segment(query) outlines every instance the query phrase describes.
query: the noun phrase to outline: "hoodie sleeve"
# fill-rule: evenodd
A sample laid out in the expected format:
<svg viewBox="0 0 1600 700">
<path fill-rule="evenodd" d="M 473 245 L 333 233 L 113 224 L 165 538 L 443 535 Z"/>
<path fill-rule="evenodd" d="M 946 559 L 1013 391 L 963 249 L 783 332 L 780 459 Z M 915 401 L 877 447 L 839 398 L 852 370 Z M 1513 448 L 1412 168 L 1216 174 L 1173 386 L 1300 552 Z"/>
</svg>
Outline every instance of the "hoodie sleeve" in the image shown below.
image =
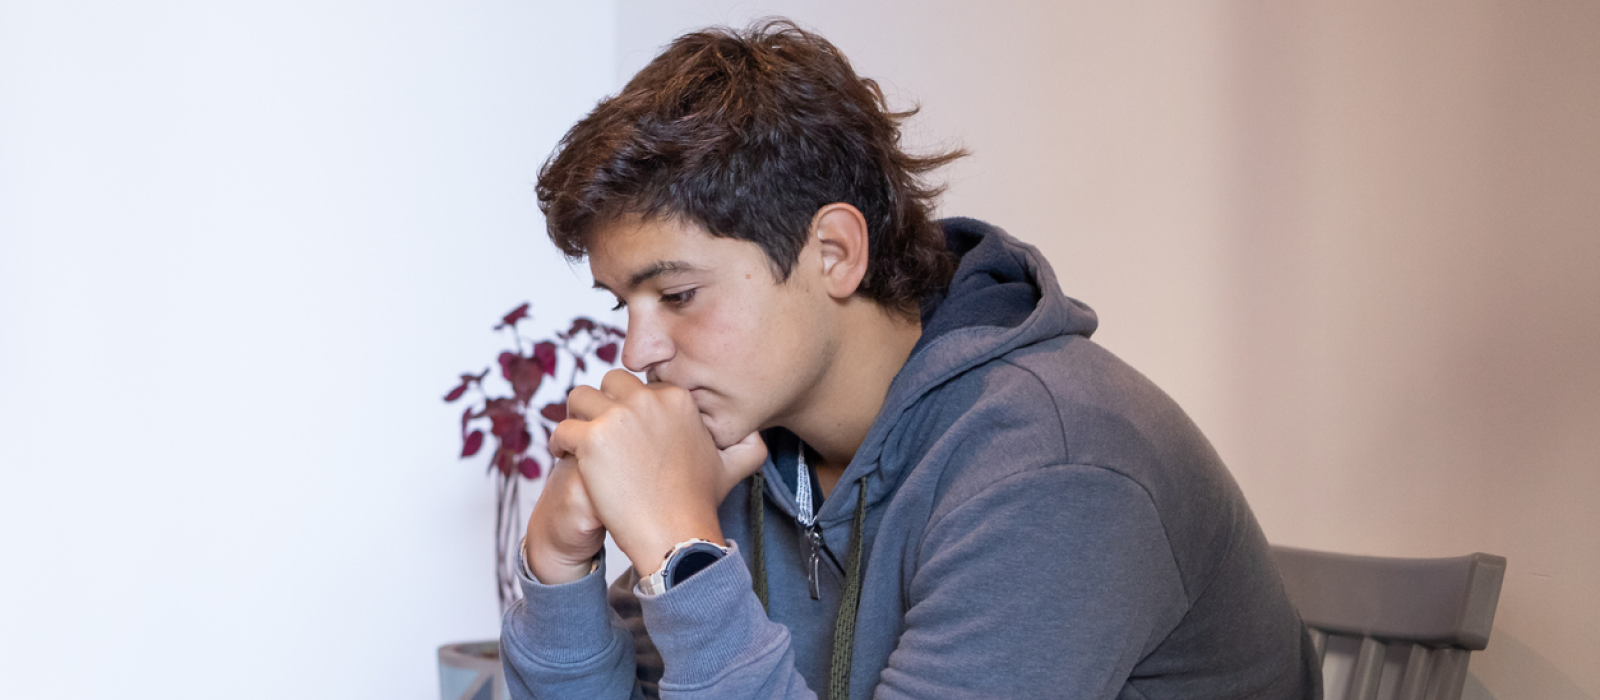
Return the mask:
<svg viewBox="0 0 1600 700">
<path fill-rule="evenodd" d="M 580 581 L 552 586 L 541 584 L 523 572 L 520 576 L 525 597 L 508 611 L 502 629 L 502 647 L 512 698 L 635 698 L 658 697 L 668 700 L 711 698 L 816 699 L 796 670 L 786 627 L 769 620 L 752 590 L 751 579 L 735 544 L 732 553 L 665 593 L 653 596 L 636 594 L 637 576 L 631 569 L 612 586 L 608 606 L 603 565 Z"/>
<path fill-rule="evenodd" d="M 586 577 L 567 584 L 545 585 L 530 577 L 522 560 L 519 546 L 519 578 L 524 597 L 512 605 L 502 621 L 501 650 L 510 695 L 519 700 L 538 698 L 576 698 L 603 700 L 620 700 L 643 697 L 636 680 L 634 641 L 622 618 L 607 605 L 604 561 Z"/>
<path fill-rule="evenodd" d="M 995 483 L 930 525 L 921 546 L 919 567 L 910 582 L 905 627 L 871 696 L 879 699 L 922 698 L 1061 697 L 1110 700 L 1121 694 L 1135 664 L 1178 625 L 1188 601 L 1163 526 L 1147 493 L 1136 482 L 1105 468 L 1064 465 L 1026 471 Z"/>
<path fill-rule="evenodd" d="M 796 668 L 787 628 L 769 619 L 753 591 L 750 576 L 735 543 L 732 553 L 661 595 L 637 595 L 642 617 L 666 669 L 659 682 L 660 697 L 666 700 L 729 698 L 816 700 Z"/>
</svg>

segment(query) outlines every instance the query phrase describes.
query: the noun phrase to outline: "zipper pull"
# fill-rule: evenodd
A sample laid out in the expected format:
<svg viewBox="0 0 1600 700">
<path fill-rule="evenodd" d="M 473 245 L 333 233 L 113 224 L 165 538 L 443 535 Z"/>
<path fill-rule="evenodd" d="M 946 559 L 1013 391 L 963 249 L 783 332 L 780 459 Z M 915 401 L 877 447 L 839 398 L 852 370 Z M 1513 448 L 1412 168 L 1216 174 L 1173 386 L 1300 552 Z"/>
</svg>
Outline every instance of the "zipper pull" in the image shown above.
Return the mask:
<svg viewBox="0 0 1600 700">
<path fill-rule="evenodd" d="M 823 541 L 819 527 L 814 522 L 806 531 L 805 540 L 807 544 L 806 560 L 809 593 L 812 600 L 820 600 L 819 569 Z"/>
</svg>

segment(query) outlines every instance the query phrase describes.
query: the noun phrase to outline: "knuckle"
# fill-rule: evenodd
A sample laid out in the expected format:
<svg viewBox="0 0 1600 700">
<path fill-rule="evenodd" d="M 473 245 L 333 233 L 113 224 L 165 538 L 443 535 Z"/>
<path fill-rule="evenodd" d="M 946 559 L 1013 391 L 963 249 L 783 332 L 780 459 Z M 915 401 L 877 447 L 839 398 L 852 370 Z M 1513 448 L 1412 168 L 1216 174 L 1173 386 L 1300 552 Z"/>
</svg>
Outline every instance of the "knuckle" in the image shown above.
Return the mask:
<svg viewBox="0 0 1600 700">
<path fill-rule="evenodd" d="M 627 396 L 624 402 L 627 407 L 634 410 L 643 410 L 648 408 L 653 400 L 651 396 L 652 392 L 644 391 L 632 392 Z"/>
<path fill-rule="evenodd" d="M 694 405 L 693 396 L 689 391 L 680 387 L 674 386 L 664 392 L 663 397 L 669 407 L 678 410 L 683 410 Z"/>
<path fill-rule="evenodd" d="M 689 397 L 688 391 L 676 385 L 664 383 L 657 383 L 650 385 L 651 390 L 650 394 L 660 400 L 669 402 L 678 400 L 682 397 Z"/>
<path fill-rule="evenodd" d="M 580 385 L 570 390 L 567 396 L 567 400 L 570 412 L 574 404 L 580 404 L 593 398 L 595 394 L 601 393 L 592 387 L 585 385 Z"/>
</svg>

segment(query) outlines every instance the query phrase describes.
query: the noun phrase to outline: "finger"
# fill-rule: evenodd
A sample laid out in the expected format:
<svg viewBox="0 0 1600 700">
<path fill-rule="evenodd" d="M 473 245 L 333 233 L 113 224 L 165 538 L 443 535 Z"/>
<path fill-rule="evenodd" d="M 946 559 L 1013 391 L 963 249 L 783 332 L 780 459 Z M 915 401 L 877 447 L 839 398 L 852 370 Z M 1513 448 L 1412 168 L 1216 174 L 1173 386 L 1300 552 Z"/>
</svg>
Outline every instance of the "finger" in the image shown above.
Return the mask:
<svg viewBox="0 0 1600 700">
<path fill-rule="evenodd" d="M 546 490 L 558 482 L 564 484 L 569 480 L 576 480 L 581 481 L 581 476 L 577 471 L 575 458 L 569 455 L 554 459 L 546 480 Z"/>
<path fill-rule="evenodd" d="M 553 492 L 559 489 L 567 499 L 585 511 L 591 510 L 587 489 L 575 458 L 569 455 L 556 460 L 552 466 L 545 490 Z"/>
<path fill-rule="evenodd" d="M 581 455 L 579 449 L 590 425 L 586 421 L 568 419 L 559 423 L 551 434 L 548 441 L 548 448 L 552 456 L 559 460 L 570 456 L 575 458 Z"/>
<path fill-rule="evenodd" d="M 754 473 L 763 465 L 768 456 L 768 448 L 758 432 L 753 432 L 738 442 L 726 448 L 719 450 L 725 474 L 731 482 L 736 482 L 745 478 Z"/>
<path fill-rule="evenodd" d="M 570 517 L 576 518 L 576 523 L 581 531 L 590 532 L 597 528 L 603 527 L 594 513 L 592 503 L 585 481 L 575 458 L 568 456 L 557 460 L 553 464 L 539 497 L 541 501 L 546 498 L 555 499 Z"/>
<path fill-rule="evenodd" d="M 611 397 L 592 387 L 581 384 L 570 391 L 567 398 L 567 406 L 568 418 L 586 421 L 594 420 L 606 410 L 613 401 Z"/>
<path fill-rule="evenodd" d="M 621 400 L 626 396 L 646 387 L 644 383 L 631 373 L 622 369 L 615 369 L 606 373 L 602 380 L 600 389 L 605 394 L 615 400 Z"/>
</svg>

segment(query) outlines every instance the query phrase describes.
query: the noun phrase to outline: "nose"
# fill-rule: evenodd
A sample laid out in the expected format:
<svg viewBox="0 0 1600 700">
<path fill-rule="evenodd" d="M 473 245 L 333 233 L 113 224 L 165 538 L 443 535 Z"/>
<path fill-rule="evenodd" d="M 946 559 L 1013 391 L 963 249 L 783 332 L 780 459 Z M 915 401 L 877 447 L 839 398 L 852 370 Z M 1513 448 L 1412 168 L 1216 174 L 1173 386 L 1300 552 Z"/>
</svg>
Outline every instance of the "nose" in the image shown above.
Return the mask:
<svg viewBox="0 0 1600 700">
<path fill-rule="evenodd" d="M 622 363 L 628 370 L 639 373 L 644 373 L 671 359 L 675 353 L 674 346 L 664 324 L 650 314 L 634 312 L 629 314 L 629 324 L 621 355 Z"/>
</svg>

